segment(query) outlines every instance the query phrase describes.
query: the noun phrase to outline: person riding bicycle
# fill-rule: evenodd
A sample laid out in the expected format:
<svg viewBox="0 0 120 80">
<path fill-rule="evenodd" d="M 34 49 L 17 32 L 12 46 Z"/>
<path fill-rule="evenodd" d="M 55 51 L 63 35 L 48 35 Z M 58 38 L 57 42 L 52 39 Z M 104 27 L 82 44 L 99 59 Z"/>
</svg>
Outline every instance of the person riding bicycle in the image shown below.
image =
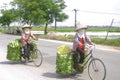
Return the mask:
<svg viewBox="0 0 120 80">
<path fill-rule="evenodd" d="M 87 43 L 91 45 L 93 44 L 86 34 L 85 30 L 87 29 L 87 26 L 85 26 L 79 25 L 81 26 L 77 27 L 75 31 L 76 31 L 76 33 L 74 37 L 73 47 L 72 51 L 78 52 L 80 56 L 79 61 L 79 63 L 77 63 L 77 58 L 75 58 L 79 55 L 76 53 L 73 54 L 74 67 L 76 70 L 76 66 L 77 64 L 79 68 L 83 68 L 84 67 L 83 62 L 84 62 L 85 50 L 85 44 Z"/>
<path fill-rule="evenodd" d="M 24 52 L 23 56 L 22 54 L 23 58 L 25 58 L 25 60 L 28 60 L 29 59 L 28 50 L 28 46 L 30 46 L 30 49 L 33 50 L 34 48 L 33 44 L 30 40 L 30 38 L 35 39 L 37 38 L 31 33 L 32 26 L 27 25 L 23 25 L 25 26 L 22 26 L 22 29 L 23 31 L 21 35 L 21 40 Z"/>
</svg>

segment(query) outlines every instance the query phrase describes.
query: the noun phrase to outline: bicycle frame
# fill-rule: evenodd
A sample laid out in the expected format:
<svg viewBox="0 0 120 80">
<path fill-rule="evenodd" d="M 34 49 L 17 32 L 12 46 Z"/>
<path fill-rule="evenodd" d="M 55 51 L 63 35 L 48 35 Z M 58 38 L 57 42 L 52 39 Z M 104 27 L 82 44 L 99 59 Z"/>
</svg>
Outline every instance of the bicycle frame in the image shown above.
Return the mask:
<svg viewBox="0 0 120 80">
<path fill-rule="evenodd" d="M 84 63 L 83 63 L 85 67 L 84 68 L 81 68 L 77 71 L 81 73 L 84 71 L 84 69 L 88 68 L 88 74 L 91 80 L 97 80 L 99 77 L 97 79 L 94 79 L 94 75 L 90 75 L 94 73 L 91 73 L 92 70 L 96 75 L 95 76 L 97 75 L 97 76 L 101 76 L 102 79 L 101 80 L 105 80 L 106 77 L 106 68 L 102 60 L 100 60 L 99 58 L 95 58 L 95 57 L 93 57 L 93 48 L 89 49 L 89 51 L 88 54 L 86 54 L 84 59 Z M 101 74 L 101 71 L 103 71 L 103 76 L 102 75 L 97 75 L 99 73 Z M 100 65 L 100 67 L 102 67 L 103 70 L 101 70 L 101 68 L 99 69 L 99 65 Z M 79 59 L 80 57 L 79 57 L 80 55 L 78 55 L 78 57 L 77 57 Z M 98 64 L 96 64 L 98 62 L 98 63 L 101 63 L 99 65 Z M 87 65 L 87 63 L 89 64 Z M 77 66 L 76 64 L 75 66 Z M 78 53 L 78 52 L 77 52 Z M 100 71 L 101 70 L 101 71 Z M 104 71 L 103 71 L 104 70 Z M 97 73 L 97 74 L 96 73 Z"/>
<path fill-rule="evenodd" d="M 87 61 L 83 64 L 86 65 L 91 59 L 92 57 L 93 59 L 93 53 L 92 55 L 93 50 L 89 50 L 91 51 L 85 56 L 85 59 L 88 57 Z"/>
</svg>

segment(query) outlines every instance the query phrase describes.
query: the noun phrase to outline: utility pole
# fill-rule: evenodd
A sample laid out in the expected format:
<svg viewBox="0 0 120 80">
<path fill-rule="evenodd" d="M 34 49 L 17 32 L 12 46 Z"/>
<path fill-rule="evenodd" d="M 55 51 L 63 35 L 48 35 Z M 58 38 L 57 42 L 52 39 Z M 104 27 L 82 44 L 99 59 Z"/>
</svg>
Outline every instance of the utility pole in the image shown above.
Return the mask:
<svg viewBox="0 0 120 80">
<path fill-rule="evenodd" d="M 74 22 L 75 29 L 77 26 L 76 24 L 77 20 L 76 22 L 77 16 L 77 11 L 79 10 L 75 9 L 73 10 L 75 13 L 75 24 Z"/>
<path fill-rule="evenodd" d="M 105 41 L 107 39 L 108 35 L 109 32 L 111 27 L 112 27 L 114 20 L 113 18 L 111 22 L 111 23 L 108 29 L 107 34 L 105 38 Z"/>
</svg>

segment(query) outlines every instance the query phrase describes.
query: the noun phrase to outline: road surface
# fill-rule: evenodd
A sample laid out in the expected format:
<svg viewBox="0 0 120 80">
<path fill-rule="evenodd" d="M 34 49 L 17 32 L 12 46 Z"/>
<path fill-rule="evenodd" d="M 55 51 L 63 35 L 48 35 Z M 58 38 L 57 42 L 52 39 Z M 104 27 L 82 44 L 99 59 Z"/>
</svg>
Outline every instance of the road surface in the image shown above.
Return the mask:
<svg viewBox="0 0 120 80">
<path fill-rule="evenodd" d="M 26 65 L 19 62 L 12 62 L 6 59 L 7 51 L 7 44 L 11 41 L 17 38 L 20 38 L 20 36 L 16 36 L 3 34 L 0 33 L 0 80 L 90 80 L 87 73 L 87 70 L 85 70 L 83 74 L 81 74 L 74 76 L 63 76 L 55 73 L 55 65 L 56 57 L 57 47 L 64 44 L 69 46 L 72 47 L 72 43 L 68 43 L 59 41 L 47 40 L 39 39 L 39 48 L 41 51 L 43 55 L 43 63 L 40 67 L 36 67 L 32 64 L 28 64 Z M 107 75 L 106 80 L 119 80 L 120 78 L 120 61 L 120 51 L 111 49 L 108 49 L 104 47 L 100 48 L 101 47 L 96 47 L 94 56 L 99 58 L 103 60 L 106 66 L 107 70 Z"/>
</svg>

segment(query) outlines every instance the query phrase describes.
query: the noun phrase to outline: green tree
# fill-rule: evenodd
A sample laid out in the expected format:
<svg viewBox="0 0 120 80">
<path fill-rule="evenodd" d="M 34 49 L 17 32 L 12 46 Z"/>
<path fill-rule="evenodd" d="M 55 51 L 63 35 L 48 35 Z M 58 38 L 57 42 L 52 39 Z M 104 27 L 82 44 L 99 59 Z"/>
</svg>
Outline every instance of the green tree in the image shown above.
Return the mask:
<svg viewBox="0 0 120 80">
<path fill-rule="evenodd" d="M 64 13 L 59 13 L 61 14 L 57 14 L 57 16 L 55 18 L 55 31 L 57 27 L 57 22 L 61 22 L 67 19 L 68 19 L 69 16 Z"/>
<path fill-rule="evenodd" d="M 56 24 L 56 21 L 61 21 L 61 22 L 69 17 L 64 13 L 62 13 L 62 11 L 66 6 L 64 0 L 53 0 L 55 1 L 51 0 L 42 0 L 41 2 L 43 6 L 41 7 L 43 7 L 42 10 L 44 10 L 46 14 L 44 17 L 45 19 L 45 35 L 47 32 L 47 28 L 48 24 L 53 23 L 54 19 L 55 21 L 55 23 Z M 55 26 L 55 30 L 56 29 L 56 25 Z"/>
<path fill-rule="evenodd" d="M 63 15 L 63 13 L 61 14 L 63 8 L 64 9 L 66 7 L 63 0 L 55 0 L 57 1 L 49 0 L 15 0 L 11 3 L 15 4 L 12 6 L 17 5 L 17 9 L 19 13 L 17 13 L 19 17 L 19 21 L 20 19 L 22 23 L 32 25 L 36 25 L 45 24 L 45 35 L 47 32 L 47 28 L 48 24 L 53 23 L 54 20 L 57 19 L 59 22 L 60 19 L 58 19 L 57 18 L 60 18 L 55 16 L 55 15 Z M 63 17 L 63 19 L 61 19 L 62 22 L 66 17 Z"/>
<path fill-rule="evenodd" d="M 15 10 L 11 9 L 9 10 L 3 10 L 2 12 L 2 16 L 0 18 L 0 22 L 2 25 L 3 26 L 8 26 L 9 27 L 11 23 L 15 21 L 16 19 L 16 18 L 13 12 Z"/>
<path fill-rule="evenodd" d="M 17 5 L 17 12 L 19 13 L 17 13 L 19 17 L 19 21 L 20 19 L 22 23 L 31 25 L 34 24 L 32 25 L 41 24 L 45 21 L 44 20 L 43 15 L 45 15 L 45 13 L 42 9 L 41 11 L 40 4 L 40 0 L 14 0 L 12 3 L 13 7 L 15 5 Z"/>
<path fill-rule="evenodd" d="M 69 18 L 69 16 L 62 12 L 63 9 L 65 9 L 67 6 L 65 4 L 64 0 L 54 0 L 55 3 L 58 6 L 58 9 L 55 9 L 54 14 L 55 15 L 55 31 L 57 27 L 57 22 L 61 22 Z M 59 10 L 58 10 L 59 9 Z"/>
</svg>

